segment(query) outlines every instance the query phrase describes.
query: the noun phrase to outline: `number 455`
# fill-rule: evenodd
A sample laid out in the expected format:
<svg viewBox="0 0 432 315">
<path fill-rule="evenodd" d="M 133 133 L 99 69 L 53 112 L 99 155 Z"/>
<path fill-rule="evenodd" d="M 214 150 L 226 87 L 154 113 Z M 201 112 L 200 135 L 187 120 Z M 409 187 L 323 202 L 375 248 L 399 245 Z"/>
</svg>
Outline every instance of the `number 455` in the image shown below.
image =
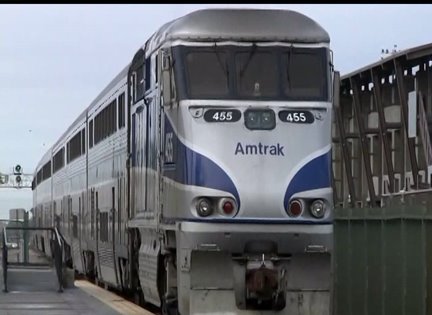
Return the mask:
<svg viewBox="0 0 432 315">
<path fill-rule="evenodd" d="M 218 112 L 215 112 L 212 118 L 216 121 L 228 121 L 232 120 L 232 113 L 231 111 L 225 112 L 227 111 L 222 111 Z"/>
<path fill-rule="evenodd" d="M 306 118 L 305 113 L 301 112 L 302 113 L 294 112 L 292 113 L 288 113 L 287 116 L 287 121 L 292 122 L 306 122 Z"/>
</svg>

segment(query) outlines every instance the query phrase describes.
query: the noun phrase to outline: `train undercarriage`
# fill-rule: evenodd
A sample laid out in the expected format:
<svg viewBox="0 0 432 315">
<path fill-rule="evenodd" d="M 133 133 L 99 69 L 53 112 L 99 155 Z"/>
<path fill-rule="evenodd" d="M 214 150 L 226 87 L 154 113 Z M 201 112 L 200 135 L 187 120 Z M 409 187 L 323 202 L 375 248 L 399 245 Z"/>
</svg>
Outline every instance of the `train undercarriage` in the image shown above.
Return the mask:
<svg viewBox="0 0 432 315">
<path fill-rule="evenodd" d="M 177 224 L 177 231 L 165 234 L 165 242 L 158 253 L 158 269 L 157 282 L 160 305 L 164 315 L 173 314 L 306 314 L 329 314 L 330 306 L 330 255 L 332 248 L 331 225 L 317 225 L 312 227 L 313 233 L 304 233 L 305 228 L 311 229 L 311 225 L 272 225 L 220 224 L 183 222 Z M 147 264 L 142 264 L 139 271 L 141 286 L 146 300 L 156 298 L 149 285 L 152 271 L 146 269 Z M 139 262 L 148 262 L 152 252 L 157 246 L 152 242 L 147 242 L 142 237 Z M 149 234 L 142 229 L 143 234 Z"/>
</svg>

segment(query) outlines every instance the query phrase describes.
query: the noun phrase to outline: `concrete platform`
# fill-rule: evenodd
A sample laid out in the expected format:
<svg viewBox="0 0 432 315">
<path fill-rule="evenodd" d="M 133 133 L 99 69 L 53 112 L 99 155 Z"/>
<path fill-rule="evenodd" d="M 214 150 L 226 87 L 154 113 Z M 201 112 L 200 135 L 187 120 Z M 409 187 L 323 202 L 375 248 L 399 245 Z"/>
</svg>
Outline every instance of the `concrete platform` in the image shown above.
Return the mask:
<svg viewBox="0 0 432 315">
<path fill-rule="evenodd" d="M 7 293 L 0 293 L 0 314 L 3 315 L 99 315 L 117 315 L 122 314 L 93 297 L 88 295 L 84 291 L 77 288 L 73 288 L 60 293 L 50 291 L 44 292 L 40 291 L 36 292 L 29 292 L 15 291 Z"/>
<path fill-rule="evenodd" d="M 58 288 L 58 283 L 55 271 L 47 260 L 40 253 L 30 250 L 30 261 L 33 262 L 48 264 L 46 266 L 36 267 L 29 267 L 15 266 L 11 265 L 8 269 L 8 293 L 3 292 L 3 271 L 0 267 L 0 315 L 153 315 L 152 313 L 126 300 L 87 281 L 80 280 L 74 282 L 74 286 L 70 288 L 65 288 L 62 293 L 57 292 Z"/>
<path fill-rule="evenodd" d="M 80 280 L 75 282 L 75 287 L 66 289 L 61 293 L 54 291 L 34 291 L 35 284 L 31 285 L 32 291 L 25 291 L 26 288 L 21 286 L 20 291 L 0 292 L 0 315 L 153 315 L 152 313 L 126 300 L 87 281 Z"/>
<path fill-rule="evenodd" d="M 75 281 L 75 287 L 84 291 L 88 294 L 96 298 L 105 304 L 116 310 L 119 314 L 126 315 L 154 315 L 154 314 L 129 301 L 126 300 L 113 293 L 103 289 L 87 281 Z"/>
</svg>

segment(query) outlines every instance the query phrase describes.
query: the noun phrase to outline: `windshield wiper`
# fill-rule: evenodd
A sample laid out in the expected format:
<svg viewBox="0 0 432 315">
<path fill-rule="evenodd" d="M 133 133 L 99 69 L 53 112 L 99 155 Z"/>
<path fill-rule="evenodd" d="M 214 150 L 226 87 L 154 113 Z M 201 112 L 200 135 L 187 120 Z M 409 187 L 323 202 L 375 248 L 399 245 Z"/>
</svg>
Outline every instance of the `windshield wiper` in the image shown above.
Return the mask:
<svg viewBox="0 0 432 315">
<path fill-rule="evenodd" d="M 223 71 L 226 75 L 227 79 L 229 78 L 229 68 L 225 61 L 225 66 L 224 66 L 222 61 L 220 57 L 220 53 L 219 48 L 218 50 L 215 42 L 214 46 L 214 50 L 217 57 L 218 62 Z"/>
<path fill-rule="evenodd" d="M 249 55 L 247 60 L 243 67 L 240 71 L 239 75 L 241 76 L 239 77 L 243 77 L 244 73 L 248 66 L 251 60 L 255 54 L 257 50 L 257 45 L 254 43 L 253 42 L 252 48 Z"/>
<path fill-rule="evenodd" d="M 287 58 L 286 74 L 287 76 L 287 83 L 289 89 L 290 87 L 290 82 L 291 82 L 290 78 L 291 62 L 292 47 L 291 45 L 288 51 Z"/>
</svg>

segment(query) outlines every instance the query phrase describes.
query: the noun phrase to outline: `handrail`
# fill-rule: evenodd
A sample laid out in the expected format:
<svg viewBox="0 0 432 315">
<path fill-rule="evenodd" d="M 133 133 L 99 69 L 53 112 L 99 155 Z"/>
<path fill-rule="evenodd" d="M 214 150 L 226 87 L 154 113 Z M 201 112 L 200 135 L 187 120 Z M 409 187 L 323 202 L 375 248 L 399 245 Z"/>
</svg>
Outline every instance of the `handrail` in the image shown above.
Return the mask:
<svg viewBox="0 0 432 315">
<path fill-rule="evenodd" d="M 58 292 L 63 292 L 63 243 L 61 235 L 56 227 L 9 227 L 7 226 L 3 228 L 2 240 L 3 238 L 2 261 L 3 271 L 4 291 L 7 292 L 7 271 L 8 261 L 7 252 L 9 243 L 7 241 L 7 234 L 6 230 L 40 230 L 51 231 L 54 236 L 54 240 L 53 244 L 54 249 L 53 252 L 54 264 L 56 271 L 59 287 Z"/>
<path fill-rule="evenodd" d="M 6 227 L 3 228 L 2 239 L 2 259 L 3 279 L 3 286 L 4 284 L 3 290 L 4 292 L 8 292 L 7 282 L 8 256 L 8 249 L 7 236 Z"/>
<path fill-rule="evenodd" d="M 54 232 L 56 240 L 54 250 L 54 261 L 58 280 L 59 286 L 58 292 L 63 292 L 63 244 L 58 230 L 55 226 L 54 231 Z"/>
<path fill-rule="evenodd" d="M 402 190 L 398 192 L 392 193 L 382 194 L 382 197 L 385 198 L 389 198 L 401 196 L 415 195 L 424 194 L 428 194 L 432 193 L 432 188 L 423 188 L 425 189 L 421 189 L 406 191 Z"/>
</svg>

